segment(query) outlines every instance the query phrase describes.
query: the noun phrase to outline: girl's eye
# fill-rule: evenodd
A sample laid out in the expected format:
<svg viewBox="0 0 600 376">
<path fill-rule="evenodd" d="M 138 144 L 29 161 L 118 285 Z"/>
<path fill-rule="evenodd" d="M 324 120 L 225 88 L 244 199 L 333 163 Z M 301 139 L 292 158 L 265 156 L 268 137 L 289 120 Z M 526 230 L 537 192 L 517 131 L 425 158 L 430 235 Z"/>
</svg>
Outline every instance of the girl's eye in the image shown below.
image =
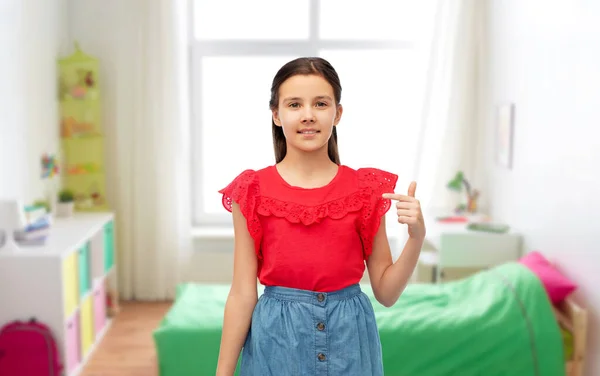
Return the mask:
<svg viewBox="0 0 600 376">
<path fill-rule="evenodd" d="M 317 106 L 322 107 L 327 106 L 327 103 L 323 102 L 319 102 L 318 101 Z"/>
<path fill-rule="evenodd" d="M 295 107 L 293 108 L 298 107 L 299 104 L 297 103 L 291 103 L 290 102 L 289 107 Z"/>
</svg>

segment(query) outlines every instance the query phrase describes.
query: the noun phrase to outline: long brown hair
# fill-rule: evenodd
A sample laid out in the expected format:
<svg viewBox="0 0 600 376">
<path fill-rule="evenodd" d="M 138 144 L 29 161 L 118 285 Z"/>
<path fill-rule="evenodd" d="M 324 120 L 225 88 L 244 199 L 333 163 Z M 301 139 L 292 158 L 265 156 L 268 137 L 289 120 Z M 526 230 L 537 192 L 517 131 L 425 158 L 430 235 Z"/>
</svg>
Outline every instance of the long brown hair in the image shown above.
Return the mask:
<svg viewBox="0 0 600 376">
<path fill-rule="evenodd" d="M 291 61 L 282 66 L 275 76 L 272 83 L 271 90 L 271 96 L 269 104 L 272 111 L 277 109 L 279 101 L 279 90 L 281 85 L 289 78 L 296 75 L 317 75 L 321 76 L 329 82 L 333 89 L 336 105 L 339 105 L 341 101 L 341 92 L 342 90 L 338 74 L 330 63 L 324 59 L 317 57 L 302 57 Z M 276 163 L 282 162 L 287 152 L 287 146 L 285 137 L 282 127 L 277 126 L 272 119 L 272 129 L 273 141 Z M 334 125 L 331 137 L 328 142 L 328 155 L 331 161 L 339 165 L 340 161 L 338 149 L 336 128 Z"/>
</svg>

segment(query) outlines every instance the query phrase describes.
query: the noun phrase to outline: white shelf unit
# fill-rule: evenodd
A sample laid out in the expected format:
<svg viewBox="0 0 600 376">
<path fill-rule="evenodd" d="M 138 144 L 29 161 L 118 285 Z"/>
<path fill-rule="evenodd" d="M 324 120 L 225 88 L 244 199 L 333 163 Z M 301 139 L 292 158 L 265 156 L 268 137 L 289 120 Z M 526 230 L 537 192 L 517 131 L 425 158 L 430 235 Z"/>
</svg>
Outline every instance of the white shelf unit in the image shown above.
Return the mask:
<svg viewBox="0 0 600 376">
<path fill-rule="evenodd" d="M 117 276 L 115 265 L 115 250 L 114 217 L 112 213 L 77 213 L 69 218 L 58 218 L 53 221 L 50 234 L 45 245 L 22 247 L 18 250 L 0 250 L 0 326 L 15 320 L 28 321 L 31 317 L 49 326 L 56 340 L 63 362 L 65 375 L 72 376 L 78 375 L 110 326 L 111 320 L 107 297 L 108 293 L 117 291 Z M 116 294 L 112 296 L 112 305 L 118 304 Z"/>
</svg>

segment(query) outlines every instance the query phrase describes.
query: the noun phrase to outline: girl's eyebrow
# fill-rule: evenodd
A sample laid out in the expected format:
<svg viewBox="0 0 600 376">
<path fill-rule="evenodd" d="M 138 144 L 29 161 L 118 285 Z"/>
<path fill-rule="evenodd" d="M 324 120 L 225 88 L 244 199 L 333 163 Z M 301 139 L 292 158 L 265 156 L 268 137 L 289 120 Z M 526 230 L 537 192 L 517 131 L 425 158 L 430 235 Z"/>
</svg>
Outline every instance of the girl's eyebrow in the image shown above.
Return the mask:
<svg viewBox="0 0 600 376">
<path fill-rule="evenodd" d="M 299 97 L 286 97 L 288 98 L 284 98 L 284 102 L 293 101 L 299 101 L 302 99 Z"/>
<path fill-rule="evenodd" d="M 293 101 L 300 101 L 303 99 L 299 97 L 288 97 L 284 99 L 284 102 Z M 330 96 L 326 95 L 322 95 L 315 97 L 316 100 L 320 100 L 324 99 L 327 100 L 332 101 L 332 99 Z"/>
</svg>

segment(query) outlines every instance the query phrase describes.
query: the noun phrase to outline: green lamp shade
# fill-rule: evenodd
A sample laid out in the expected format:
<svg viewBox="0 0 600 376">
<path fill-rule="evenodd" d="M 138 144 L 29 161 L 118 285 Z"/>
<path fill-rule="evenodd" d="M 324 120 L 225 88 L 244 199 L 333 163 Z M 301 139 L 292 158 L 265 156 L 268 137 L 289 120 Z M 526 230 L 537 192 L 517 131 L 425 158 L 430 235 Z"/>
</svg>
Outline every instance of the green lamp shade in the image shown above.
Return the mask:
<svg viewBox="0 0 600 376">
<path fill-rule="evenodd" d="M 464 177 L 462 171 L 459 171 L 455 176 L 447 185 L 447 187 L 451 190 L 460 192 L 462 190 L 462 186 Z"/>
</svg>

